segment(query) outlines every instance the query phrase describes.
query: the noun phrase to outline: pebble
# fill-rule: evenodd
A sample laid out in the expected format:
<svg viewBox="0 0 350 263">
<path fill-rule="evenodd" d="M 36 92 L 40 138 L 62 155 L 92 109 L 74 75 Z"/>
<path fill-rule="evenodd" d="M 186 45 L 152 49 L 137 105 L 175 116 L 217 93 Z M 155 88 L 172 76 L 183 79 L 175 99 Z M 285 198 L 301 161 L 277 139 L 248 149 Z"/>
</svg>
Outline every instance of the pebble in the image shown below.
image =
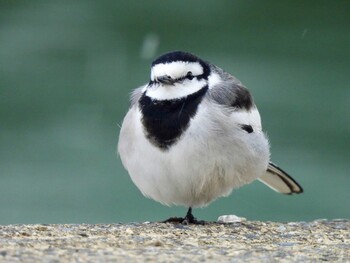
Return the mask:
<svg viewBox="0 0 350 263">
<path fill-rule="evenodd" d="M 246 218 L 235 216 L 237 215 L 221 215 L 223 216 L 219 216 L 217 221 L 221 223 L 232 223 L 246 221 Z"/>
</svg>

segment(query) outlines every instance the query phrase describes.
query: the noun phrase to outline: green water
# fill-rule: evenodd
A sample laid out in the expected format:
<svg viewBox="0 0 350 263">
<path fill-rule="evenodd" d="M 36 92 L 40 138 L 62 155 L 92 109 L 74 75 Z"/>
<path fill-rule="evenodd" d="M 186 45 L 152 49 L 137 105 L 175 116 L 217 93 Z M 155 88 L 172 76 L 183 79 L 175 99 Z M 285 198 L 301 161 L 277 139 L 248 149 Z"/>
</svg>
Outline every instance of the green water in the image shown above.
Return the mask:
<svg viewBox="0 0 350 263">
<path fill-rule="evenodd" d="M 212 220 L 223 214 L 234 214 L 254 220 L 309 220 L 317 218 L 350 218 L 350 208 L 350 1 L 342 1 L 102 1 L 79 0 L 61 1 L 18 1 L 0 2 L 0 224 L 19 223 L 92 223 L 158 220 L 185 214 L 185 208 L 169 208 L 143 197 L 132 183 L 116 154 L 119 125 L 128 107 L 128 95 L 132 89 L 148 81 L 150 63 L 155 56 L 173 49 L 190 51 L 220 66 L 237 77 L 251 90 L 262 115 L 263 126 L 269 137 L 272 147 L 272 159 L 290 173 L 305 188 L 305 193 L 298 196 L 279 195 L 257 182 L 235 191 L 230 197 L 219 199 L 206 208 L 195 210 L 195 215 L 201 219 Z"/>
</svg>

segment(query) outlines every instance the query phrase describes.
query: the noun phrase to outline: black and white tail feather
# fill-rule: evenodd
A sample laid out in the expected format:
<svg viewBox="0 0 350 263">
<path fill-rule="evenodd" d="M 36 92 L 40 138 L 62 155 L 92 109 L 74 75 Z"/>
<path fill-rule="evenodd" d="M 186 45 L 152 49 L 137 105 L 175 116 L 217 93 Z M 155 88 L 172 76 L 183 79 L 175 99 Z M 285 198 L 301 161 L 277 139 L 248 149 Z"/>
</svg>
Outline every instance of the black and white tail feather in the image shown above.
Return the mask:
<svg viewBox="0 0 350 263">
<path fill-rule="evenodd" d="M 290 176 L 284 171 L 272 162 L 269 162 L 269 164 L 267 170 L 265 174 L 259 178 L 259 182 L 260 181 L 273 190 L 279 193 L 291 195 L 292 194 L 296 194 L 303 193 L 303 190 L 301 186 Z"/>
</svg>

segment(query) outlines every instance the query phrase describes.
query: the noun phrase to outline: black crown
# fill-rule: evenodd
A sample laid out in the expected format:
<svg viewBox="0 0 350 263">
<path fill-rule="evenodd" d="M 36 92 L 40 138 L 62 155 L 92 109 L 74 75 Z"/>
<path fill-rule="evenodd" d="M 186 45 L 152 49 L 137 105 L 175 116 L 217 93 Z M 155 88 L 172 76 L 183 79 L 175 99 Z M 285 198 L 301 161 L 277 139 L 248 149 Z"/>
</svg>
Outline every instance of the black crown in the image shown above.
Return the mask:
<svg viewBox="0 0 350 263">
<path fill-rule="evenodd" d="M 169 63 L 177 61 L 190 62 L 202 62 L 202 60 L 196 56 L 190 53 L 181 51 L 172 51 L 174 52 L 169 52 L 162 55 L 152 62 L 152 66 L 156 65 L 157 64 L 162 64 Z"/>
</svg>

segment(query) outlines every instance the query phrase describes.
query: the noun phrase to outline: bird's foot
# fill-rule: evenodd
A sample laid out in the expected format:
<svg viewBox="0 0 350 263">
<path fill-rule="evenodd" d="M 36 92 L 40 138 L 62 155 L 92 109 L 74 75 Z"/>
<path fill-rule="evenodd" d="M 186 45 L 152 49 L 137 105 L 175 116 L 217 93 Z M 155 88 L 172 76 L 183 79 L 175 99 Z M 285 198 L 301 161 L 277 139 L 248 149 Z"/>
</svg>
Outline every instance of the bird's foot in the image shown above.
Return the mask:
<svg viewBox="0 0 350 263">
<path fill-rule="evenodd" d="M 181 224 L 186 225 L 192 224 L 199 225 L 205 225 L 206 222 L 203 220 L 198 220 L 194 217 L 189 218 L 185 217 L 181 223 Z"/>
<path fill-rule="evenodd" d="M 166 220 L 162 221 L 162 223 L 179 223 L 181 224 L 184 220 L 184 218 L 180 217 L 172 217 Z"/>
<path fill-rule="evenodd" d="M 190 218 L 184 217 L 186 218 L 178 217 L 172 217 L 166 220 L 162 221 L 162 223 L 170 223 L 186 225 L 193 224 L 200 225 L 204 225 L 206 222 L 203 220 L 197 220 L 197 219 L 193 217 L 194 218 Z"/>
<path fill-rule="evenodd" d="M 195 224 L 200 225 L 204 225 L 206 222 L 203 220 L 197 220 L 192 214 L 192 210 L 190 207 L 185 217 L 184 218 L 178 217 L 172 217 L 162 222 L 165 223 L 176 223 L 184 225 Z"/>
</svg>

